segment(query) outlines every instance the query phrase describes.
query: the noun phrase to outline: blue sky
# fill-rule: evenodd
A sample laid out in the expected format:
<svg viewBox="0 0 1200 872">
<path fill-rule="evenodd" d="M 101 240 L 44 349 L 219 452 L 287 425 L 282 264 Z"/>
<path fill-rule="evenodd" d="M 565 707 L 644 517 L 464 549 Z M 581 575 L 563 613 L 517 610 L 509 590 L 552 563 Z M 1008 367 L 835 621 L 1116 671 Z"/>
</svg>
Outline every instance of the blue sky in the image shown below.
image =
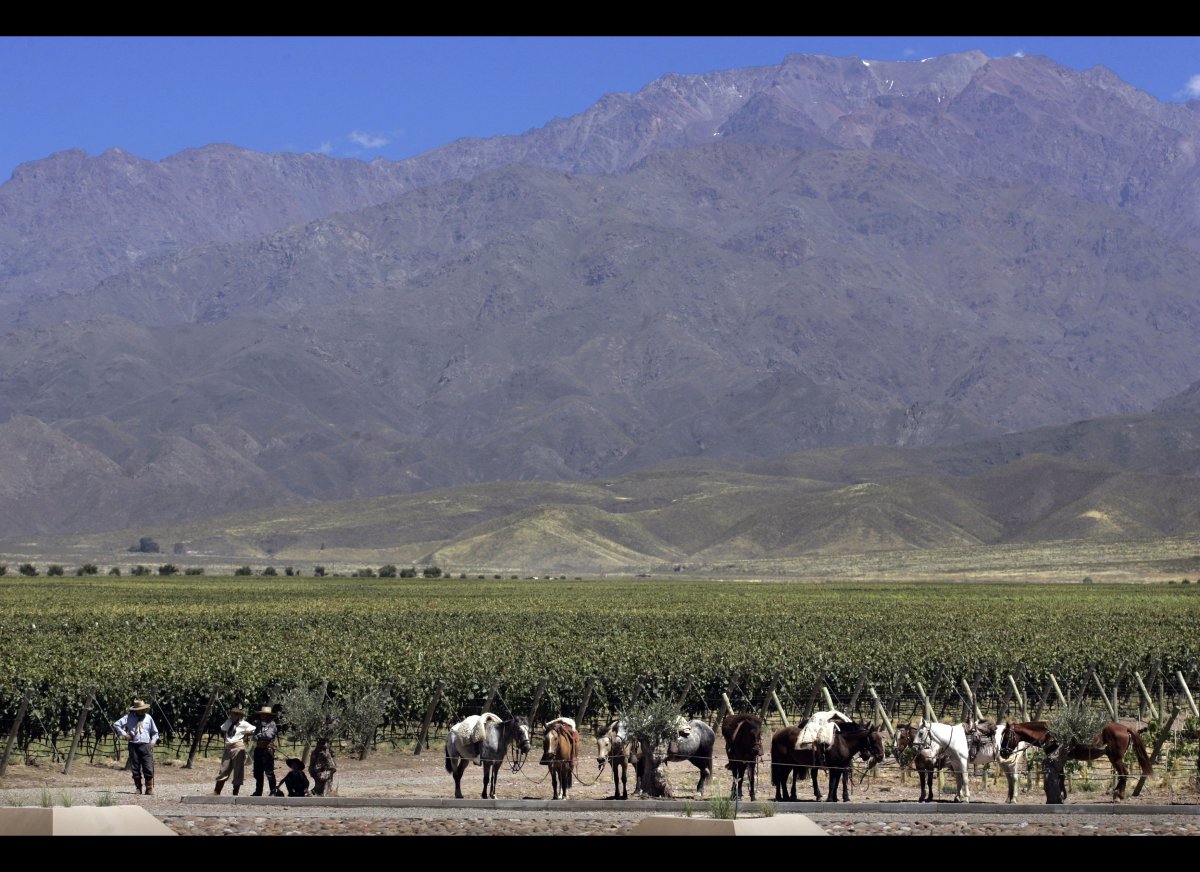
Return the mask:
<svg viewBox="0 0 1200 872">
<path fill-rule="evenodd" d="M 97 154 L 113 146 L 154 161 L 189 147 L 224 141 L 259 151 L 320 151 L 338 157 L 402 159 L 465 136 L 514 134 L 581 111 L 608 92 L 637 90 L 660 75 L 779 63 L 790 52 L 906 61 L 976 47 L 991 56 L 1040 53 L 1077 70 L 1103 63 L 1125 80 L 1166 102 L 1200 97 L 1200 37 L 739 37 L 0 37 L 0 120 L 0 179 L 8 179 L 15 165 L 73 147 Z"/>
</svg>

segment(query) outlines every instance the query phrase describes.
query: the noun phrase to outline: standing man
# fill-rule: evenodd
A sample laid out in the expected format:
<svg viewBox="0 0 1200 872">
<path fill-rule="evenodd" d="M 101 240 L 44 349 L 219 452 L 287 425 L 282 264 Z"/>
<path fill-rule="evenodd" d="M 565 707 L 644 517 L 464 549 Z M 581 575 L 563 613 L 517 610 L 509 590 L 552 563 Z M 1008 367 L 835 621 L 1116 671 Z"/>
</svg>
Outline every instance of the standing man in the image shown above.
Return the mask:
<svg viewBox="0 0 1200 872">
<path fill-rule="evenodd" d="M 276 744 L 278 729 L 274 713 L 270 706 L 263 706 L 257 714 L 260 722 L 254 737 L 255 741 L 253 752 L 253 773 L 257 787 L 252 795 L 262 796 L 264 775 L 269 785 L 269 796 L 282 795 L 276 784 L 276 778 L 274 768 Z"/>
<path fill-rule="evenodd" d="M 221 727 L 224 744 L 224 749 L 213 795 L 220 794 L 225 783 L 232 776 L 233 781 L 232 794 L 237 796 L 244 779 L 244 766 L 246 755 L 245 737 L 255 732 L 255 726 L 243 719 L 244 711 L 237 704 L 228 710 L 228 716 Z"/>
<path fill-rule="evenodd" d="M 153 757 L 153 749 L 159 738 L 159 732 L 153 719 L 148 713 L 151 707 L 147 702 L 135 699 L 127 714 L 113 723 L 114 730 L 128 742 L 128 751 L 132 769 L 132 775 L 137 795 L 143 793 L 143 774 L 145 778 L 145 795 L 153 795 L 154 762 Z"/>
</svg>

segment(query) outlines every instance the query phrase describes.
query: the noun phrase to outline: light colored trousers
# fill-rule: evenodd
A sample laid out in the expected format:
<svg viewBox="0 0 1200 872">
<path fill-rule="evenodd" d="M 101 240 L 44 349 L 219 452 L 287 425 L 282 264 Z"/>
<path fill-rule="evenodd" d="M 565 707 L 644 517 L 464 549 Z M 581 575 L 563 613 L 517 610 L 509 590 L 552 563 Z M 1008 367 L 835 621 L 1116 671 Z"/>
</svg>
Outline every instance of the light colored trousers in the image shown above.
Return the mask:
<svg viewBox="0 0 1200 872">
<path fill-rule="evenodd" d="M 244 771 L 246 755 L 246 748 L 244 743 L 240 742 L 233 745 L 227 745 L 224 750 L 216 783 L 221 786 L 232 776 L 232 785 L 239 786 L 244 782 Z"/>
</svg>

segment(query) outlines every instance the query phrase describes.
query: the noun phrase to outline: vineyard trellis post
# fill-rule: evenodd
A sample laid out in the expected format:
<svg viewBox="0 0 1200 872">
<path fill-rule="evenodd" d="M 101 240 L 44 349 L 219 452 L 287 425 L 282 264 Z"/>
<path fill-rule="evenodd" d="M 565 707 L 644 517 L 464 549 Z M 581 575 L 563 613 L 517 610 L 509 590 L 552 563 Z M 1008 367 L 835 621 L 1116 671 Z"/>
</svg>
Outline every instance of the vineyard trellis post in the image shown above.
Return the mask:
<svg viewBox="0 0 1200 872">
<path fill-rule="evenodd" d="M 772 701 L 774 695 L 779 682 L 778 676 L 774 676 L 771 681 L 766 694 L 761 705 L 759 715 L 762 720 L 766 720 Z"/>
<path fill-rule="evenodd" d="M 771 694 L 771 698 L 781 717 L 785 728 L 790 726 L 790 721 L 778 696 L 777 692 L 773 690 Z"/>
<path fill-rule="evenodd" d="M 969 710 L 966 714 L 974 714 L 976 720 L 982 720 L 982 715 L 976 699 L 974 690 L 963 677 L 962 684 L 966 694 L 964 708 Z"/>
<path fill-rule="evenodd" d="M 1021 713 L 1023 721 L 1029 721 L 1029 711 L 1025 700 L 1022 696 L 1018 687 L 1016 680 L 1010 672 L 1007 677 L 1016 700 L 1017 706 Z"/>
<path fill-rule="evenodd" d="M 582 724 L 587 712 L 591 697 L 594 691 L 595 681 L 595 677 L 589 677 L 586 681 L 583 695 L 579 706 L 577 710 L 575 720 L 577 724 Z"/>
<path fill-rule="evenodd" d="M 921 682 L 917 681 L 916 687 L 923 709 L 924 717 L 931 722 L 935 721 L 933 709 L 931 705 Z"/>
<path fill-rule="evenodd" d="M 499 693 L 500 688 L 500 684 L 499 680 L 494 680 L 482 707 L 481 714 L 490 712 L 493 704 Z"/>
<path fill-rule="evenodd" d="M 825 675 L 823 673 L 820 684 L 820 688 L 823 700 L 827 711 L 833 711 L 835 708 L 828 686 L 825 679 Z"/>
<path fill-rule="evenodd" d="M 1051 684 L 1053 688 L 1058 702 L 1060 706 L 1065 706 L 1066 702 L 1057 678 L 1054 673 L 1050 673 L 1049 678 Z"/>
<path fill-rule="evenodd" d="M 80 713 L 63 769 L 63 774 L 69 774 L 88 716 L 92 708 L 95 698 L 96 692 L 93 688 L 89 693 L 86 701 Z"/>
<path fill-rule="evenodd" d="M 728 680 L 726 690 L 721 696 L 722 703 L 718 708 L 716 717 L 712 726 L 715 731 L 719 731 L 722 720 L 727 712 L 732 713 L 733 709 L 730 701 L 730 697 L 734 691 L 737 681 L 737 673 L 732 673 Z"/>
<path fill-rule="evenodd" d="M 682 710 L 685 703 L 694 683 L 694 677 L 689 676 L 687 682 L 683 691 L 678 698 L 677 707 Z"/>
<path fill-rule="evenodd" d="M 187 761 L 182 768 L 187 769 L 192 768 L 203 735 L 204 729 L 208 723 L 220 689 L 219 684 L 214 684 L 200 720 L 196 725 Z"/>
<path fill-rule="evenodd" d="M 1176 675 L 1183 693 L 1194 716 L 1200 717 L 1200 711 L 1185 680 L 1181 670 L 1177 670 Z"/>
<path fill-rule="evenodd" d="M 894 727 L 886 712 L 878 695 L 873 686 L 869 686 L 869 692 L 874 702 L 876 710 L 882 721 L 890 737 L 894 741 L 896 736 L 896 732 Z"/>
<path fill-rule="evenodd" d="M 1112 720 L 1117 720 L 1117 714 L 1113 702 L 1109 699 L 1102 682 L 1096 669 L 1093 667 L 1091 671 L 1091 675 L 1107 710 Z"/>
<path fill-rule="evenodd" d="M 1040 720 L 1042 711 L 1049 699 L 1052 687 L 1049 677 L 1044 683 L 1042 692 L 1039 698 L 1038 702 L 1033 711 L 1033 715 L 1032 720 Z"/>
<path fill-rule="evenodd" d="M 527 722 L 531 730 L 534 725 L 537 712 L 540 706 L 541 700 L 547 686 L 547 680 L 543 678 L 536 687 L 532 701 L 530 711 Z"/>
<path fill-rule="evenodd" d="M 27 689 L 24 694 L 8 736 L 3 756 L 0 760 L 0 777 L 4 776 L 21 725 L 29 708 L 32 696 L 32 689 Z"/>
<path fill-rule="evenodd" d="M 849 703 L 849 712 L 852 716 L 856 714 L 856 710 L 859 699 L 865 685 L 868 675 L 868 670 L 864 667 L 861 672 L 857 681 Z"/>
<path fill-rule="evenodd" d="M 935 701 L 939 698 L 938 695 L 943 680 L 945 676 L 946 670 L 945 664 L 941 664 L 935 677 L 935 679 L 928 694 L 930 700 Z M 929 720 L 940 720 L 940 715 L 935 717 L 931 716 Z M 931 715 L 936 711 L 930 706 Z"/>
<path fill-rule="evenodd" d="M 802 718 L 808 718 L 812 716 L 820 689 L 823 685 L 825 675 L 824 671 L 822 671 L 813 687 L 807 700 Z"/>
<path fill-rule="evenodd" d="M 1135 670 L 1134 674 L 1135 680 L 1143 698 L 1143 703 L 1142 708 L 1148 708 L 1153 719 L 1159 720 L 1159 712 L 1155 704 L 1152 696 L 1148 690 L 1139 672 Z M 1139 720 L 1145 720 L 1141 716 L 1143 712 L 1139 711 Z"/>
<path fill-rule="evenodd" d="M 1160 730 L 1150 755 L 1151 762 L 1160 762 L 1159 757 L 1163 745 L 1170 734 L 1171 728 L 1180 710 L 1178 705 L 1174 705 L 1170 715 Z"/>
<path fill-rule="evenodd" d="M 413 755 L 419 755 L 423 745 L 428 748 L 428 732 L 438 705 L 442 696 L 444 685 L 443 681 L 439 679 L 435 684 L 433 697 L 424 717 L 414 748 Z"/>
</svg>

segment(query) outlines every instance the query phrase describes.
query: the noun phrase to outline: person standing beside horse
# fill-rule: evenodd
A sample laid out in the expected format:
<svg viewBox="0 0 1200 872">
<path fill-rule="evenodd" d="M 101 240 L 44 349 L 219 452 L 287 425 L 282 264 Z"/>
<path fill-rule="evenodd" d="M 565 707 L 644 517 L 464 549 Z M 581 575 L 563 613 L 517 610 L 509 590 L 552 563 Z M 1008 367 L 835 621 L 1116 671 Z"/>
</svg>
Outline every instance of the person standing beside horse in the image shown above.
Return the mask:
<svg viewBox="0 0 1200 872">
<path fill-rule="evenodd" d="M 274 765 L 278 725 L 273 711 L 270 706 L 262 706 L 257 714 L 260 722 L 254 734 L 253 770 L 256 786 L 253 796 L 261 796 L 263 792 L 264 776 L 269 784 L 269 796 L 283 795 L 277 787 Z"/>
<path fill-rule="evenodd" d="M 148 713 L 152 706 L 141 700 L 135 699 L 127 714 L 113 723 L 114 730 L 128 742 L 128 751 L 136 793 L 143 794 L 143 775 L 145 779 L 145 795 L 153 795 L 154 768 L 153 749 L 159 738 L 159 733 L 152 717 Z"/>
<path fill-rule="evenodd" d="M 236 796 L 244 779 L 244 767 L 246 755 L 245 737 L 254 734 L 256 727 L 244 719 L 244 711 L 236 705 L 229 709 L 227 718 L 221 726 L 224 748 L 219 771 L 214 788 L 214 795 L 220 794 L 226 781 L 233 777 L 232 794 Z"/>
</svg>

